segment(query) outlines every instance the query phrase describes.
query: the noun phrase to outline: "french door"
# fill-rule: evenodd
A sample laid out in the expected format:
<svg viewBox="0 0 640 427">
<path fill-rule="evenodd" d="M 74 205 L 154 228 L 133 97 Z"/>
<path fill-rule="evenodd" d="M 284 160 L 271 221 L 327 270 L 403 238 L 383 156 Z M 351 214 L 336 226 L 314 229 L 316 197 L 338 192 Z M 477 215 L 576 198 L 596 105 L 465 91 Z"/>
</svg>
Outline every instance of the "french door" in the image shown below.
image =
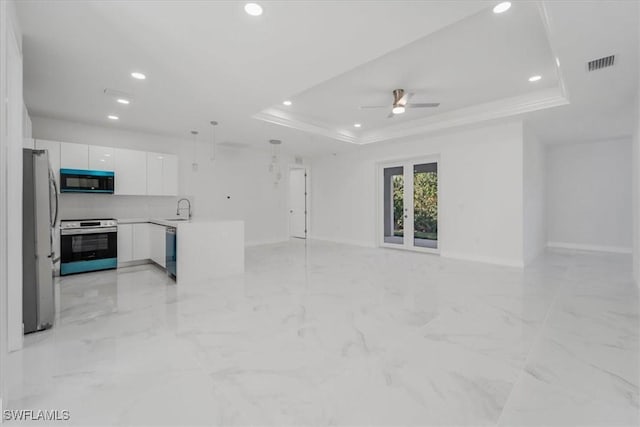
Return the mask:
<svg viewBox="0 0 640 427">
<path fill-rule="evenodd" d="M 381 164 L 379 168 L 379 202 L 379 224 L 380 246 L 415 250 L 439 253 L 438 236 L 438 158 L 432 158 L 422 159 Z"/>
</svg>

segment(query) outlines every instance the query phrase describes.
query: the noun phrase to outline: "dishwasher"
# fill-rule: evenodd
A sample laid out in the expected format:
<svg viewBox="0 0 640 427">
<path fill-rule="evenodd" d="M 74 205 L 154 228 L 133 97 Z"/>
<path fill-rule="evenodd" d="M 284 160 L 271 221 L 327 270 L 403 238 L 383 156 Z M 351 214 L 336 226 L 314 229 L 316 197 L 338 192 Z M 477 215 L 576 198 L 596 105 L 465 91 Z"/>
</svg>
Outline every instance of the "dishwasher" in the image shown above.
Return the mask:
<svg viewBox="0 0 640 427">
<path fill-rule="evenodd" d="M 166 268 L 167 274 L 175 280 L 177 279 L 177 231 L 176 227 L 166 227 Z"/>
</svg>

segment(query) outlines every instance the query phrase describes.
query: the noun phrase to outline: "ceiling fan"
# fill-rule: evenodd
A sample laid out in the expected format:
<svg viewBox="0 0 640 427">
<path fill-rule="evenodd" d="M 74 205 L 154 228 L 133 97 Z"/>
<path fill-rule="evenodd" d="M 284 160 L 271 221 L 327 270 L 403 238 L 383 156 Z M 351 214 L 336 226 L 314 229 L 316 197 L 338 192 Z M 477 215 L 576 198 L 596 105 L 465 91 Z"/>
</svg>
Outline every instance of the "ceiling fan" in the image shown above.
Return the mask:
<svg viewBox="0 0 640 427">
<path fill-rule="evenodd" d="M 429 108 L 438 107 L 441 103 L 408 103 L 409 99 L 415 94 L 411 93 L 407 93 L 402 89 L 394 89 L 393 92 L 393 102 L 391 111 L 387 117 L 392 118 L 396 115 L 404 113 L 407 108 L 413 109 L 414 108 Z M 361 110 L 362 109 L 388 108 L 388 104 L 387 106 L 360 106 Z"/>
</svg>

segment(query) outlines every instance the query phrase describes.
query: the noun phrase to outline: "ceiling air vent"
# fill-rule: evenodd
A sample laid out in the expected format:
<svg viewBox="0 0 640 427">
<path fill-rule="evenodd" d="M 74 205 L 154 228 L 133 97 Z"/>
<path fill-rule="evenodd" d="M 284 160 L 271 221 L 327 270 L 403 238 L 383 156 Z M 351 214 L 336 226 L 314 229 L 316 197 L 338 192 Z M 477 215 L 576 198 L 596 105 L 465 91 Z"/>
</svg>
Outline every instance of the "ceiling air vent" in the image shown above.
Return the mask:
<svg viewBox="0 0 640 427">
<path fill-rule="evenodd" d="M 604 57 L 587 62 L 587 67 L 589 72 L 598 70 L 604 68 L 613 66 L 614 64 L 615 55 L 609 55 L 611 56 Z"/>
</svg>

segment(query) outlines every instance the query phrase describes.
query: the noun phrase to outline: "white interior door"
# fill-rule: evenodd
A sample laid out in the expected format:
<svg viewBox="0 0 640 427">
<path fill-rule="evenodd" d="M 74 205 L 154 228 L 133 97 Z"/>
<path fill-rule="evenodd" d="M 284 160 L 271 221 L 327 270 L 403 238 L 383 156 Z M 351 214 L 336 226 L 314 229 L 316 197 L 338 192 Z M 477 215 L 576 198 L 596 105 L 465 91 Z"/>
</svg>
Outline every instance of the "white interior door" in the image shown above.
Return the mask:
<svg viewBox="0 0 640 427">
<path fill-rule="evenodd" d="M 434 158 L 430 158 L 385 164 L 380 166 L 379 178 L 381 183 L 379 187 L 380 208 L 380 214 L 381 246 L 433 252 L 438 252 L 438 240 L 438 161 Z"/>
<path fill-rule="evenodd" d="M 297 238 L 306 238 L 307 230 L 306 224 L 307 212 L 307 206 L 306 202 L 307 196 L 306 180 L 307 174 L 305 169 L 291 169 L 289 176 L 289 212 L 290 236 Z"/>
</svg>

